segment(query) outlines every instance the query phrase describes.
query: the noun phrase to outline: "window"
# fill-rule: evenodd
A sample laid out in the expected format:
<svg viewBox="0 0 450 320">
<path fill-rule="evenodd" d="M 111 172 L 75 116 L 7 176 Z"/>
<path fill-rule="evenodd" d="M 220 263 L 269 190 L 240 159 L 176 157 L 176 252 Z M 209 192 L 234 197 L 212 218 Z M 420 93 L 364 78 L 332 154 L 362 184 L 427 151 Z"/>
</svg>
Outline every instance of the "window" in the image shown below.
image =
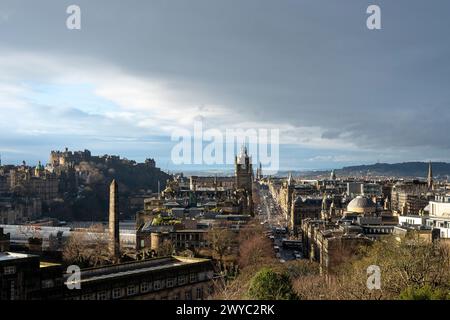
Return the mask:
<svg viewBox="0 0 450 320">
<path fill-rule="evenodd" d="M 16 297 L 15 282 L 13 279 L 10 283 L 10 300 L 15 300 Z"/>
<path fill-rule="evenodd" d="M 161 284 L 159 280 L 158 280 L 154 282 L 154 290 L 158 290 L 161 289 Z"/>
<path fill-rule="evenodd" d="M 124 293 L 124 290 L 121 288 L 114 288 L 112 291 L 112 298 L 115 299 L 119 299 L 119 298 L 123 297 Z"/>
<path fill-rule="evenodd" d="M 85 294 L 81 296 L 81 300 L 95 300 L 95 294 Z"/>
<path fill-rule="evenodd" d="M 43 280 L 41 284 L 41 286 L 43 289 L 50 288 L 54 287 L 54 281 L 51 279 L 46 279 L 48 280 Z"/>
<path fill-rule="evenodd" d="M 100 291 L 102 292 L 97 293 L 97 300 L 108 300 L 108 292 L 104 291 Z"/>
<path fill-rule="evenodd" d="M 200 286 L 200 288 L 197 288 L 196 291 L 196 298 L 200 300 L 203 299 L 203 290 Z"/>
<path fill-rule="evenodd" d="M 7 266 L 5 267 L 4 268 L 4 275 L 11 275 L 16 273 L 16 267 L 14 266 Z"/>
<path fill-rule="evenodd" d="M 150 291 L 151 289 L 151 283 L 147 282 L 143 282 L 142 284 L 141 282 L 141 293 L 145 293 Z"/>
<path fill-rule="evenodd" d="M 137 294 L 138 290 L 138 287 L 135 285 L 130 285 L 132 286 L 128 286 L 127 289 L 127 294 L 128 296 Z"/>
<path fill-rule="evenodd" d="M 141 240 L 140 243 L 141 248 L 144 248 L 145 246 L 145 241 L 143 240 Z"/>
<path fill-rule="evenodd" d="M 169 288 L 173 287 L 175 283 L 175 279 L 173 278 L 168 278 L 167 281 L 167 288 Z"/>
<path fill-rule="evenodd" d="M 186 291 L 185 294 L 185 300 L 191 300 L 192 296 L 192 295 L 191 291 Z"/>
<path fill-rule="evenodd" d="M 178 278 L 178 283 L 180 286 L 185 284 L 186 282 L 186 276 L 184 275 L 180 276 Z"/>
<path fill-rule="evenodd" d="M 196 273 L 192 273 L 191 275 L 190 273 L 190 282 L 194 282 L 197 281 L 197 274 Z"/>
</svg>

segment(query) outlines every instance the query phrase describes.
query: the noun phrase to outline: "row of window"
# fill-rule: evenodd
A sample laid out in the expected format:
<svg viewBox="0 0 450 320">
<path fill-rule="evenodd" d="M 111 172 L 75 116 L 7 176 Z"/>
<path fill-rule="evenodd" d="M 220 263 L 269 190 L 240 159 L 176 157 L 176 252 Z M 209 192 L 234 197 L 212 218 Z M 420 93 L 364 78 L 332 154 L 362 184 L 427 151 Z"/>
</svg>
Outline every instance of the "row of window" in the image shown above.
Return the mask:
<svg viewBox="0 0 450 320">
<path fill-rule="evenodd" d="M 188 246 L 198 247 L 202 248 L 207 247 L 207 243 L 205 242 L 191 242 L 191 243 L 188 241 L 183 242 L 177 241 L 175 243 L 176 247 L 180 248 L 183 247 L 190 247 Z"/>
<path fill-rule="evenodd" d="M 412 219 L 405 219 L 406 224 L 411 225 L 421 224 L 421 222 L 417 223 L 416 224 L 416 220 Z"/>
<path fill-rule="evenodd" d="M 177 241 L 192 240 L 199 241 L 201 238 L 199 234 L 176 234 L 171 236 L 172 240 L 171 238 L 172 241 L 179 240 Z"/>
<path fill-rule="evenodd" d="M 367 233 L 371 234 L 374 233 L 376 234 L 381 233 L 392 233 L 393 231 L 393 229 L 391 228 L 368 228 L 367 231 Z"/>
<path fill-rule="evenodd" d="M 444 228 L 448 228 L 450 227 L 450 223 L 446 221 L 442 221 L 428 220 L 427 223 L 428 226 L 431 227 Z"/>
<path fill-rule="evenodd" d="M 135 295 L 139 293 L 139 286 L 135 285 L 131 285 L 124 288 L 115 288 L 110 291 L 101 291 L 96 293 L 86 294 L 81 296 L 81 300 L 101 300 L 120 299 L 126 297 L 130 297 Z M 181 293 L 179 292 L 170 297 L 173 300 L 179 300 L 182 298 L 185 300 L 189 300 L 196 299 L 200 300 L 204 298 L 204 292 L 203 287 L 197 287 L 194 291 L 194 296 L 191 289 L 185 290 L 184 292 L 184 296 L 181 296 Z M 142 283 L 140 287 L 141 289 L 141 293 L 145 293 L 148 292 L 148 289 L 144 289 L 147 283 Z M 209 286 L 208 289 L 209 294 L 212 294 L 213 290 L 212 286 Z M 161 298 L 161 300 L 167 300 L 170 298 L 166 296 Z"/>
<path fill-rule="evenodd" d="M 130 297 L 135 295 L 148 293 L 152 291 L 156 291 L 168 288 L 172 288 L 176 286 L 182 286 L 187 284 L 212 278 L 212 273 L 192 273 L 188 275 L 180 275 L 182 276 L 168 278 L 164 280 L 156 280 L 152 282 L 146 281 L 140 283 L 135 285 L 129 285 L 126 287 L 120 287 L 114 288 L 110 291 L 103 291 L 98 293 L 86 294 L 81 297 L 82 300 L 101 300 L 118 299 L 126 297 Z M 186 297 L 183 298 L 187 299 Z"/>
</svg>

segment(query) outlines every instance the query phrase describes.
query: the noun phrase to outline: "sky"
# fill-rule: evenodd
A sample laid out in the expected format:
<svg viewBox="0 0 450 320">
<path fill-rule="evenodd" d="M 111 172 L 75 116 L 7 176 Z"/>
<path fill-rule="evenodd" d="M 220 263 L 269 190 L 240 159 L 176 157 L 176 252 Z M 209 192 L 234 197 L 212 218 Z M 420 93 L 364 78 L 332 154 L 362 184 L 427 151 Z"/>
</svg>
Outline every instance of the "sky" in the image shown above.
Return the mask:
<svg viewBox="0 0 450 320">
<path fill-rule="evenodd" d="M 176 143 L 170 137 L 178 129 L 193 130 L 194 122 L 201 121 L 205 129 L 278 129 L 280 134 L 280 170 L 328 169 L 351 165 L 381 162 L 426 161 L 448 161 L 450 157 L 449 120 L 450 86 L 450 18 L 450 1 L 398 0 L 394 1 L 336 0 L 166 0 L 132 1 L 104 0 L 38 1 L 0 0 L 0 152 L 3 163 L 48 161 L 49 151 L 67 148 L 74 150 L 90 149 L 93 154 L 116 154 L 139 161 L 152 156 L 162 169 L 173 171 L 215 167 L 174 165 L 171 151 Z M 367 7 L 373 3 L 381 7 L 381 30 L 370 30 L 366 27 Z M 73 3 L 81 7 L 81 30 L 68 30 L 66 8 Z"/>
</svg>

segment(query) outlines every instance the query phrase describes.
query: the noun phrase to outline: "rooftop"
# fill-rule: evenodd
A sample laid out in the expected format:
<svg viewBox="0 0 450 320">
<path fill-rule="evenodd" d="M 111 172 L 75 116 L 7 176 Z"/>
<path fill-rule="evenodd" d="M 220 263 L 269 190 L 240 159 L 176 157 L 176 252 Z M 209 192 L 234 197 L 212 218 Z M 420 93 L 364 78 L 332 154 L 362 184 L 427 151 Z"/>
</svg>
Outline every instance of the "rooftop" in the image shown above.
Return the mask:
<svg viewBox="0 0 450 320">
<path fill-rule="evenodd" d="M 37 257 L 39 256 L 28 254 L 19 253 L 9 252 L 0 252 L 0 262 L 6 261 L 10 261 L 14 260 L 30 258 Z"/>
<path fill-rule="evenodd" d="M 40 264 L 40 268 L 45 268 L 57 266 L 61 266 L 61 264 L 57 263 L 56 263 L 41 261 Z"/>
<path fill-rule="evenodd" d="M 171 257 L 159 258 L 136 262 L 132 262 L 115 265 L 101 267 L 82 270 L 81 278 L 80 282 L 83 283 L 114 278 L 118 278 L 136 274 L 138 274 L 167 269 L 177 267 L 207 262 L 211 261 L 207 259 L 197 258 L 189 258 L 173 256 Z"/>
</svg>

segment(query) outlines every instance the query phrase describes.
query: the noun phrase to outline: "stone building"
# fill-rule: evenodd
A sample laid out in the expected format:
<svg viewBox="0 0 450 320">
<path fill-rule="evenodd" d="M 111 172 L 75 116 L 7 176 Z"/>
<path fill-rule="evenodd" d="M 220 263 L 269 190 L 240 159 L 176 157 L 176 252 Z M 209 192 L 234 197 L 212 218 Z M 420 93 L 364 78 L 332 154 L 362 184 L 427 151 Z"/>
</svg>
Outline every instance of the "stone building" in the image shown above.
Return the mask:
<svg viewBox="0 0 450 320">
<path fill-rule="evenodd" d="M 405 182 L 400 182 L 396 184 L 392 187 L 391 200 L 391 207 L 392 211 L 396 214 L 403 215 L 416 215 L 427 206 L 429 200 L 427 195 L 429 190 L 428 183 L 416 180 Z"/>
<path fill-rule="evenodd" d="M 40 198 L 24 197 L 19 198 L 15 197 L 2 197 L 0 200 L 0 224 L 16 224 L 25 223 L 37 218 L 41 216 L 42 207 L 42 203 Z"/>
<path fill-rule="evenodd" d="M 226 177 L 208 176 L 204 177 L 196 176 L 190 176 L 189 181 L 190 191 L 198 191 L 205 190 L 217 191 L 221 190 L 234 189 L 236 181 L 236 177 Z"/>
<path fill-rule="evenodd" d="M 302 236 L 302 240 L 304 251 L 304 256 L 311 260 L 319 262 L 321 274 L 333 274 L 340 265 L 356 255 L 360 247 L 371 243 L 370 239 L 357 232 L 349 232 L 345 227 L 321 220 L 315 219 L 304 219 L 301 224 Z"/>
<path fill-rule="evenodd" d="M 173 228 L 172 230 L 162 231 L 157 231 L 149 232 L 150 236 L 151 237 L 145 236 L 146 230 L 144 227 L 139 236 L 140 242 L 137 249 L 141 250 L 145 248 L 150 248 L 154 252 L 158 254 L 166 241 L 169 241 L 175 252 L 180 252 L 184 250 L 190 250 L 192 251 L 210 247 L 207 238 L 208 230 L 200 229 L 179 229 Z"/>
<path fill-rule="evenodd" d="M 290 218 L 290 227 L 294 232 L 294 234 L 298 234 L 298 229 L 301 225 L 301 221 L 308 218 L 314 219 L 318 219 L 321 217 L 322 205 L 323 199 L 317 197 L 313 198 L 309 197 L 297 197 L 292 205 L 291 209 Z"/>
<path fill-rule="evenodd" d="M 10 170 L 9 172 L 10 180 L 10 191 L 21 196 L 36 196 L 45 202 L 50 202 L 59 197 L 59 180 L 56 175 L 45 171 L 40 167 L 33 172 L 32 168 L 28 167 L 24 165 Z"/>
<path fill-rule="evenodd" d="M 66 147 L 64 151 L 51 151 L 49 160 L 49 164 L 53 167 L 66 166 L 70 164 L 77 164 L 84 161 L 90 161 L 91 157 L 91 153 L 89 150 L 79 151 L 70 151 Z"/>
<path fill-rule="evenodd" d="M 347 192 L 346 192 L 348 196 L 356 196 L 360 195 L 371 196 L 381 196 L 382 194 L 382 187 L 381 185 L 376 183 L 358 182 L 347 182 Z"/>
<path fill-rule="evenodd" d="M 30 300 L 59 299 L 62 297 L 63 287 L 63 275 L 61 265 L 57 264 L 41 262 L 39 255 L 8 252 L 0 252 L 0 300 Z"/>
<path fill-rule="evenodd" d="M 213 291 L 213 279 L 214 273 L 211 261 L 207 259 L 176 257 L 165 257 L 148 260 L 82 270 L 81 275 L 81 290 L 64 290 L 62 299 L 71 300 L 116 300 L 120 299 L 137 300 L 199 300 L 208 299 Z"/>
<path fill-rule="evenodd" d="M 176 257 L 166 257 L 111 265 L 81 270 L 81 277 L 77 280 L 69 281 L 68 277 L 61 265 L 41 261 L 39 256 L 35 255 L 9 252 L 2 252 L 0 256 L 0 300 L 116 300 L 120 299 L 137 300 L 201 300 L 210 298 L 213 291 L 213 282 L 214 272 L 212 262 L 207 259 Z M 67 285 L 76 286 L 80 285 L 78 289 L 70 290 Z"/>
</svg>

